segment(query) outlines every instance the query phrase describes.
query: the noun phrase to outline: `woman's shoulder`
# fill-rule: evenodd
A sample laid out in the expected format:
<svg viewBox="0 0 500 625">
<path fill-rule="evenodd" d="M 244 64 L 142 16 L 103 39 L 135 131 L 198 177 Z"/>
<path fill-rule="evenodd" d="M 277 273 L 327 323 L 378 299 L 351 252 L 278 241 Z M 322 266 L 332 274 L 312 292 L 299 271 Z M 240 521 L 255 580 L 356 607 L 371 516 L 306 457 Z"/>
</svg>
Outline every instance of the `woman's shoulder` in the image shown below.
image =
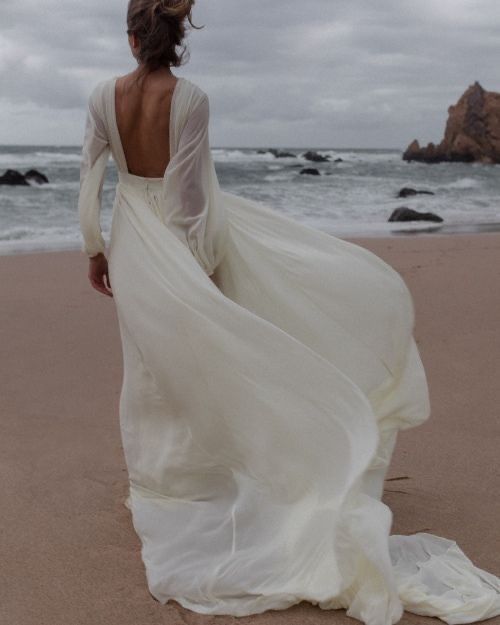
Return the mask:
<svg viewBox="0 0 500 625">
<path fill-rule="evenodd" d="M 94 86 L 92 90 L 92 93 L 99 93 L 103 91 L 108 85 L 114 84 L 115 81 L 121 77 L 117 75 L 115 75 L 108 78 L 104 79 L 103 79 L 94 84 Z"/>
<path fill-rule="evenodd" d="M 114 83 L 118 76 L 112 76 L 112 77 L 98 81 L 91 89 L 89 94 L 88 99 L 89 104 L 97 105 L 102 104 L 106 89 L 110 87 Z"/>
<path fill-rule="evenodd" d="M 182 85 L 179 85 L 187 96 L 193 101 L 193 104 L 199 102 L 203 100 L 208 100 L 208 94 L 198 85 L 194 82 L 187 78 L 183 77 L 179 77 L 179 80 L 182 81 Z"/>
</svg>

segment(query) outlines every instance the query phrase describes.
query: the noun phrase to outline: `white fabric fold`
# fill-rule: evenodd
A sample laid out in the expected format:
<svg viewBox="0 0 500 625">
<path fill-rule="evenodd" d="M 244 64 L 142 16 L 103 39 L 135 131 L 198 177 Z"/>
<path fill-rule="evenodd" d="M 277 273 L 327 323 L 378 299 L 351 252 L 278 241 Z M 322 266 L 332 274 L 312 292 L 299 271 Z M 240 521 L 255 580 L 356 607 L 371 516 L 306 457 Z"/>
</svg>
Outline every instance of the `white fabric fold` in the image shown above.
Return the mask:
<svg viewBox="0 0 500 625">
<path fill-rule="evenodd" d="M 459 547 L 455 541 L 423 532 L 408 536 L 395 535 L 389 536 L 389 549 L 398 586 L 398 592 L 406 610 L 420 615 L 438 617 L 450 625 L 456 625 L 474 622 L 500 615 L 500 578 L 475 566 Z"/>
</svg>

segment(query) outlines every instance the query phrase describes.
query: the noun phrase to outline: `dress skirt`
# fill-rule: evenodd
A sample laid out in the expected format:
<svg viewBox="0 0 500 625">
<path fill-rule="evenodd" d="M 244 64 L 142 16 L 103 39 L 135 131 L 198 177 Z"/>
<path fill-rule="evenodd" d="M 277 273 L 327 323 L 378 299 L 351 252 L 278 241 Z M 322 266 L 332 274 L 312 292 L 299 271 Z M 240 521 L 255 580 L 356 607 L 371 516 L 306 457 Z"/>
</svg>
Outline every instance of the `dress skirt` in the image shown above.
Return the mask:
<svg viewBox="0 0 500 625">
<path fill-rule="evenodd" d="M 222 259 L 215 269 L 216 286 L 189 250 L 184 230 L 167 221 L 162 210 L 162 179 L 147 179 L 119 171 L 107 261 L 123 346 L 123 382 L 120 399 L 120 428 L 130 483 L 129 506 L 134 527 L 142 542 L 142 555 L 150 593 L 163 604 L 172 599 L 197 613 L 241 616 L 288 607 L 305 599 L 324 609 L 346 608 L 347 614 L 369 625 L 389 625 L 399 620 L 404 610 L 439 617 L 449 623 L 463 623 L 500 614 L 500 579 L 475 567 L 453 541 L 424 533 L 391 537 L 392 512 L 381 500 L 385 477 L 399 430 L 419 426 L 431 416 L 427 380 L 413 334 L 415 314 L 411 295 L 402 277 L 379 257 L 364 248 L 299 223 L 256 202 L 227 193 L 221 193 L 227 224 Z"/>
</svg>

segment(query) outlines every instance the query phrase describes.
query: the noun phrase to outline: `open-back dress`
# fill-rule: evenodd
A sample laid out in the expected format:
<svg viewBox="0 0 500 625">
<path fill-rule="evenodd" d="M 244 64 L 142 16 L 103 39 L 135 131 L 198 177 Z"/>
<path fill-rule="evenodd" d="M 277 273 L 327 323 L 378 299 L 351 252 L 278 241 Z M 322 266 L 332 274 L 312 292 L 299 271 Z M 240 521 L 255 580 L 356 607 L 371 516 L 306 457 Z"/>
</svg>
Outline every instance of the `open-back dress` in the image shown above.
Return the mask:
<svg viewBox="0 0 500 625">
<path fill-rule="evenodd" d="M 261 204 L 220 190 L 211 154 L 208 135 L 209 103 L 205 92 L 186 78 L 177 79 L 170 109 L 170 161 L 163 178 L 146 178 L 129 173 L 117 126 L 114 77 L 98 83 L 90 95 L 82 155 L 79 212 L 84 252 L 89 256 L 106 251 L 99 220 L 105 165 L 111 153 L 119 171 L 107 257 L 123 350 L 123 375 L 119 418 L 130 487 L 127 503 L 141 544 L 149 592 L 163 604 L 172 599 L 195 612 L 241 616 L 285 608 L 304 600 L 326 609 L 346 608 L 347 614 L 369 625 L 391 625 L 400 619 L 404 610 L 440 618 L 449 623 L 469 623 L 500 614 L 500 578 L 475 566 L 452 540 L 421 532 L 407 536 L 390 534 L 393 513 L 381 500 L 384 481 L 398 431 L 420 425 L 431 416 L 427 380 L 413 334 L 414 308 L 411 294 L 399 273 L 375 254 L 362 247 L 300 223 Z M 214 271 L 219 289 L 209 277 Z"/>
</svg>

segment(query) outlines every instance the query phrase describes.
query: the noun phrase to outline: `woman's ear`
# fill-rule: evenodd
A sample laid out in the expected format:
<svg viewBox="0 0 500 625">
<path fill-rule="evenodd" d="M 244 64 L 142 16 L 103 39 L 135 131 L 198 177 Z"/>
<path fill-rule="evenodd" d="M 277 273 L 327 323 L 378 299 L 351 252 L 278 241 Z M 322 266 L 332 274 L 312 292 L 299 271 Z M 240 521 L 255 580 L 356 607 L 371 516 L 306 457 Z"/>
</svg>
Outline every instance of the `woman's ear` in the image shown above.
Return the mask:
<svg viewBox="0 0 500 625">
<path fill-rule="evenodd" d="M 133 55 L 136 59 L 140 49 L 140 45 L 139 40 L 136 34 L 132 32 L 128 35 L 129 43 Z"/>
</svg>

